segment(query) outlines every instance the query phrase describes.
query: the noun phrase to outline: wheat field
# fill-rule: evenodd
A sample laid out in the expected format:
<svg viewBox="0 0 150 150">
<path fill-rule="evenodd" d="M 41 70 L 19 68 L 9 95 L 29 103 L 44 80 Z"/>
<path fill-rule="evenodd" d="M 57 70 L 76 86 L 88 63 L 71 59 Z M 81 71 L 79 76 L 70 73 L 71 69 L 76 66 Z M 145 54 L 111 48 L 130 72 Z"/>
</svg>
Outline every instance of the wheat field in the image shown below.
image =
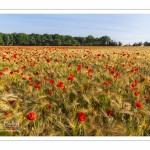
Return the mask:
<svg viewBox="0 0 150 150">
<path fill-rule="evenodd" d="M 121 47 L 122 46 L 114 47 L 95 47 L 83 46 L 57 47 L 59 46 L 49 47 L 44 46 L 38 47 L 34 46 L 28 47 L 19 46 L 10 47 L 0 47 L 0 136 L 150 136 L 150 81 L 150 47 L 135 46 Z"/>
</svg>

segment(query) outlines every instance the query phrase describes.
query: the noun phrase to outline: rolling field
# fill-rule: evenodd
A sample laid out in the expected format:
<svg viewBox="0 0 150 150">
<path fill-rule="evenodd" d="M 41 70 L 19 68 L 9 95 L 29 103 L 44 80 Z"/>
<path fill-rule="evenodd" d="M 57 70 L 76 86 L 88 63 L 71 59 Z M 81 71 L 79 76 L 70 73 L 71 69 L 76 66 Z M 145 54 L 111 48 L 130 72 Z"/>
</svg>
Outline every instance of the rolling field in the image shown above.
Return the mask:
<svg viewBox="0 0 150 150">
<path fill-rule="evenodd" d="M 136 46 L 124 47 L 80 47 L 57 47 L 25 47 L 0 47 L 0 136 L 150 136 L 150 47 L 140 47 Z"/>
</svg>

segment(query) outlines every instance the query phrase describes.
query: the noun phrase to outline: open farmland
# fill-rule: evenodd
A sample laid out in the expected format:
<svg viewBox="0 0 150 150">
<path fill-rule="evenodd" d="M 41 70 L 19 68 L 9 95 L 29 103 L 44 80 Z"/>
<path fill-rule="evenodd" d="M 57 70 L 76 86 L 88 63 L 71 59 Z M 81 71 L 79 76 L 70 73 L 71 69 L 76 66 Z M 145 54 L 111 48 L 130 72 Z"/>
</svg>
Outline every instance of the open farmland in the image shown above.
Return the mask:
<svg viewBox="0 0 150 150">
<path fill-rule="evenodd" d="M 59 46 L 51 47 L 0 47 L 0 135 L 3 136 L 149 136 L 150 134 L 150 47 L 140 47 L 136 46 L 122 47 L 79 47 L 57 47 Z"/>
</svg>

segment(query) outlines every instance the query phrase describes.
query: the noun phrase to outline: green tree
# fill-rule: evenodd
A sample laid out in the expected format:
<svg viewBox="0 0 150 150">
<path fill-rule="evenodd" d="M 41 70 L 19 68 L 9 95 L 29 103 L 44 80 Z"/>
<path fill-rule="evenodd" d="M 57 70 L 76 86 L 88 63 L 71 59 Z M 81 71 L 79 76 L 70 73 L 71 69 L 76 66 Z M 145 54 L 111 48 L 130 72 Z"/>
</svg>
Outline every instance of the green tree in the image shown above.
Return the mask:
<svg viewBox="0 0 150 150">
<path fill-rule="evenodd" d="M 11 45 L 12 47 L 13 43 L 13 34 L 9 34 L 9 40 L 10 38 L 9 45 Z"/>
<path fill-rule="evenodd" d="M 3 34 L 3 39 L 4 45 L 8 46 L 10 41 L 9 35 L 7 34 Z"/>
<path fill-rule="evenodd" d="M 4 43 L 2 37 L 0 35 L 0 45 L 4 45 Z"/>
<path fill-rule="evenodd" d="M 28 35 L 24 33 L 18 33 L 16 36 L 16 44 L 22 46 L 30 45 L 29 44 L 29 35 Z"/>
<path fill-rule="evenodd" d="M 86 37 L 86 45 L 91 46 L 92 46 L 94 41 L 94 37 L 92 35 L 88 35 L 90 36 Z"/>
<path fill-rule="evenodd" d="M 55 39 L 53 43 L 55 45 L 60 46 L 61 44 L 61 40 L 59 39 Z"/>
<path fill-rule="evenodd" d="M 16 32 L 9 34 L 0 33 L 0 45 L 16 45 L 20 46 L 31 45 L 35 46 L 35 45 L 39 46 L 43 45 L 44 46 L 52 46 L 50 45 L 57 46 L 76 46 L 80 45 L 87 46 L 122 46 L 122 44 L 119 40 L 119 42 L 114 41 L 108 36 L 103 36 L 99 38 L 95 38 L 91 35 L 89 35 L 86 37 L 73 37 L 69 35 L 50 34 L 42 34 L 44 35 L 39 34 L 31 33 L 33 34 L 19 33 L 14 33 Z M 150 42 L 147 41 L 143 43 L 141 42 L 134 43 L 133 46 L 142 46 L 142 45 L 146 46 L 150 46 Z M 128 43 L 126 46 L 130 46 Z"/>
<path fill-rule="evenodd" d="M 35 34 L 35 37 L 34 35 L 36 42 L 37 47 L 38 46 L 42 45 L 41 40 L 41 35 L 39 34 Z"/>
<path fill-rule="evenodd" d="M 11 34 L 13 38 L 13 43 L 12 41 L 13 45 L 18 45 L 17 40 L 17 33 L 15 32 Z"/>
<path fill-rule="evenodd" d="M 36 41 L 34 36 L 30 36 L 29 40 L 30 38 L 29 45 L 34 46 L 36 45 Z"/>
<path fill-rule="evenodd" d="M 109 36 L 102 36 L 100 39 L 101 42 L 103 46 L 111 45 L 110 44 L 111 40 Z"/>
<path fill-rule="evenodd" d="M 142 46 L 142 42 L 137 42 L 139 43 L 134 42 L 133 46 Z"/>
<path fill-rule="evenodd" d="M 118 46 L 122 46 L 122 44 L 119 40 L 118 45 Z"/>
<path fill-rule="evenodd" d="M 142 44 L 145 46 L 150 46 L 150 43 L 147 41 Z"/>
</svg>

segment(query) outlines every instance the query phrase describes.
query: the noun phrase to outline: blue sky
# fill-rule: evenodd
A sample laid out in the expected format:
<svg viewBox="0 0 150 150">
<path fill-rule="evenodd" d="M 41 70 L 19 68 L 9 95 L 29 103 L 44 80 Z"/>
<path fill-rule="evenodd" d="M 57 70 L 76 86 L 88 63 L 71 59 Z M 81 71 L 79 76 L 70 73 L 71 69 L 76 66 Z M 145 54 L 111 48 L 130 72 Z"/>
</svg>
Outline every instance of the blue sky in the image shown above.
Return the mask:
<svg viewBox="0 0 150 150">
<path fill-rule="evenodd" d="M 127 43 L 133 44 L 133 42 L 142 42 L 149 41 L 150 43 L 150 14 L 0 14 L 0 32 L 4 33 L 23 32 L 28 34 L 32 33 L 36 33 L 43 34 L 45 33 L 52 34 L 68 35 L 75 36 L 85 36 L 92 35 L 95 37 L 99 37 L 107 35 L 108 36 L 113 40 L 120 41 L 124 44 L 129 44 Z"/>
</svg>

